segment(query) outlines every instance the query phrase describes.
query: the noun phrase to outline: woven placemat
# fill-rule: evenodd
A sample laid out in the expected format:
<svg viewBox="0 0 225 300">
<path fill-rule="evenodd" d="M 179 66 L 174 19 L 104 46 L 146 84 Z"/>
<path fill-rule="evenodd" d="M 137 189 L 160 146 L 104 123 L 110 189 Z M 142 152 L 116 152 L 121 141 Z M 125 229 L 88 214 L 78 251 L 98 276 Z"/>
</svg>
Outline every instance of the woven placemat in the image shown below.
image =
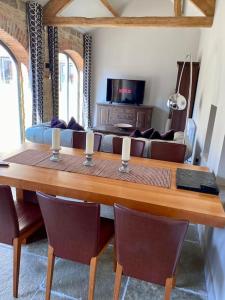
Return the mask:
<svg viewBox="0 0 225 300">
<path fill-rule="evenodd" d="M 70 172 L 107 178 L 137 183 L 141 184 L 157 186 L 166 188 L 170 188 L 171 184 L 171 170 L 166 168 L 161 168 L 147 167 L 142 165 L 130 163 L 129 166 L 131 170 L 128 174 L 126 173 L 122 173 L 118 170 L 121 165 L 121 161 L 110 160 L 100 159 L 94 159 L 95 166 L 91 167 L 87 167 L 83 165 L 85 157 L 71 155 L 61 154 L 61 160 L 58 162 L 54 162 L 50 161 L 51 153 L 52 152 L 48 152 L 36 150 L 27 150 L 5 160 L 9 162 L 28 165 Z"/>
</svg>

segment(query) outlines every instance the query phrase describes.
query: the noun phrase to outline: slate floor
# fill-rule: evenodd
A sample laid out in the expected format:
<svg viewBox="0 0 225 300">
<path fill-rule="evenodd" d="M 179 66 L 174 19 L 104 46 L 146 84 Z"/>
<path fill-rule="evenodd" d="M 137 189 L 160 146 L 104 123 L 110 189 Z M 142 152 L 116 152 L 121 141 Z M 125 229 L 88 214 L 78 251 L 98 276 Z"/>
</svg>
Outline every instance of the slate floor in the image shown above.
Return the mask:
<svg viewBox="0 0 225 300">
<path fill-rule="evenodd" d="M 177 285 L 172 294 L 172 300 L 206 300 L 207 296 L 205 284 L 204 272 L 203 268 L 204 264 L 198 238 L 197 230 L 195 225 L 190 225 L 183 248 L 177 274 Z M 23 246 L 22 253 L 19 293 L 19 299 L 24 300 L 40 300 L 44 299 L 45 293 L 45 278 L 47 263 L 47 242 L 46 239 Z M 56 260 L 51 300 L 63 300 L 61 299 L 82 300 L 87 299 L 88 281 L 89 267 L 84 265 L 64 260 L 58 258 Z M 121 296 L 121 300 L 159 300 L 163 299 L 164 293 L 164 288 L 159 286 L 130 278 L 124 276 L 122 281 Z M 107 300 L 112 299 L 114 280 L 113 265 L 112 261 L 113 253 L 111 244 L 101 258 L 98 266 L 95 296 L 95 300 Z M 0 244 L 0 300 L 9 300 L 14 299 L 12 296 L 12 247 Z"/>
</svg>

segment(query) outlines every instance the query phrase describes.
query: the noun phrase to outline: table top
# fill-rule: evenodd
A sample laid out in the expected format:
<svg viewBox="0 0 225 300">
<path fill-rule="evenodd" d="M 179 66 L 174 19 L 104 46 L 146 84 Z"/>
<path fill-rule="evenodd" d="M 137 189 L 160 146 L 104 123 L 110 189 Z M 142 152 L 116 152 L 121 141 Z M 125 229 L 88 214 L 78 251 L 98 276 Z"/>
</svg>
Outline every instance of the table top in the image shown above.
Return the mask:
<svg viewBox="0 0 225 300">
<path fill-rule="evenodd" d="M 21 189 L 36 190 L 48 193 L 110 205 L 117 203 L 135 209 L 158 215 L 162 215 L 179 219 L 186 219 L 191 222 L 218 227 L 225 227 L 225 213 L 221 202 L 218 196 L 184 190 L 178 190 L 176 187 L 176 169 L 181 168 L 204 171 L 208 171 L 207 168 L 192 165 L 153 160 L 145 158 L 141 158 L 131 157 L 133 163 L 147 166 L 165 168 L 170 168 L 172 173 L 172 180 L 170 189 L 159 187 L 98 177 L 43 168 L 12 163 L 8 168 L 0 167 L 0 184 L 6 184 Z M 50 145 L 45 145 L 26 143 L 16 153 L 29 149 L 46 150 L 50 149 Z M 109 153 L 98 152 L 93 155 L 101 159 L 120 160 L 122 156 Z M 62 153 L 73 155 L 84 155 L 82 150 L 70 148 L 62 148 Z"/>
</svg>

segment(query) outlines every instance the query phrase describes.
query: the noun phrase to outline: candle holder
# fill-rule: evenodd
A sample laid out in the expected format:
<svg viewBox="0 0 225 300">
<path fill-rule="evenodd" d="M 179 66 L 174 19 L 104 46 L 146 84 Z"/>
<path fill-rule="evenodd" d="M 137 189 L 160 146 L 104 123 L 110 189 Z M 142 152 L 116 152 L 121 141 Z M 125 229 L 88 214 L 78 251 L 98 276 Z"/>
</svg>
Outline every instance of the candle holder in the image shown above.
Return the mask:
<svg viewBox="0 0 225 300">
<path fill-rule="evenodd" d="M 54 149 L 52 147 L 51 151 L 52 149 L 52 156 L 50 158 L 51 161 L 56 162 L 58 162 L 63 159 L 61 158 L 59 153 L 61 149 L 62 148 Z"/>
<path fill-rule="evenodd" d="M 130 160 L 122 160 L 122 165 L 119 169 L 120 172 L 123 173 L 129 173 L 130 171 L 130 169 L 128 165 L 129 161 Z"/>
<path fill-rule="evenodd" d="M 90 167 L 94 166 L 93 157 L 93 153 L 91 154 L 85 153 L 86 159 L 83 164 L 85 166 Z"/>
</svg>

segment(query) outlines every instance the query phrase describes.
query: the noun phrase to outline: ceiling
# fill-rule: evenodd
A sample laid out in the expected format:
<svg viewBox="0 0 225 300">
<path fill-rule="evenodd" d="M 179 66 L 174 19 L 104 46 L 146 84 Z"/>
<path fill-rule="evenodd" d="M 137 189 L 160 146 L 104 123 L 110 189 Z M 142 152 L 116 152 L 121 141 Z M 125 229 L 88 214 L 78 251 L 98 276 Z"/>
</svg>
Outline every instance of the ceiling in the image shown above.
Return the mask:
<svg viewBox="0 0 225 300">
<path fill-rule="evenodd" d="M 107 0 L 112 6 L 115 11 L 121 16 L 174 16 L 174 6 L 173 4 L 174 0 Z M 76 17 L 77 16 L 90 18 L 95 17 L 112 17 L 112 15 L 107 9 L 101 2 L 100 0 L 74 0 L 70 5 L 66 7 L 60 15 L 65 17 L 72 16 Z M 197 8 L 188 0 L 184 0 L 184 9 L 186 15 L 195 16 L 201 16 L 203 15 L 198 8 Z M 43 6 L 50 0 L 36 0 Z M 138 4 L 139 10 L 135 9 Z M 27 1 L 29 0 L 22 0 Z"/>
<path fill-rule="evenodd" d="M 157 16 L 174 16 L 174 0 L 107 0 L 117 14 L 122 17 L 134 17 Z M 73 2 L 65 7 L 65 9 L 57 16 L 68 17 L 84 17 L 88 18 L 107 17 L 114 17 L 111 13 L 104 5 L 100 0 L 73 0 Z M 201 16 L 203 15 L 200 10 L 196 7 L 188 0 L 184 0 L 184 10 L 183 15 L 194 16 Z M 84 33 L 92 30 L 96 28 L 76 27 L 75 28 Z M 37 0 L 42 6 L 46 5 L 50 0 Z M 22 0 L 27 1 L 29 0 Z"/>
</svg>

